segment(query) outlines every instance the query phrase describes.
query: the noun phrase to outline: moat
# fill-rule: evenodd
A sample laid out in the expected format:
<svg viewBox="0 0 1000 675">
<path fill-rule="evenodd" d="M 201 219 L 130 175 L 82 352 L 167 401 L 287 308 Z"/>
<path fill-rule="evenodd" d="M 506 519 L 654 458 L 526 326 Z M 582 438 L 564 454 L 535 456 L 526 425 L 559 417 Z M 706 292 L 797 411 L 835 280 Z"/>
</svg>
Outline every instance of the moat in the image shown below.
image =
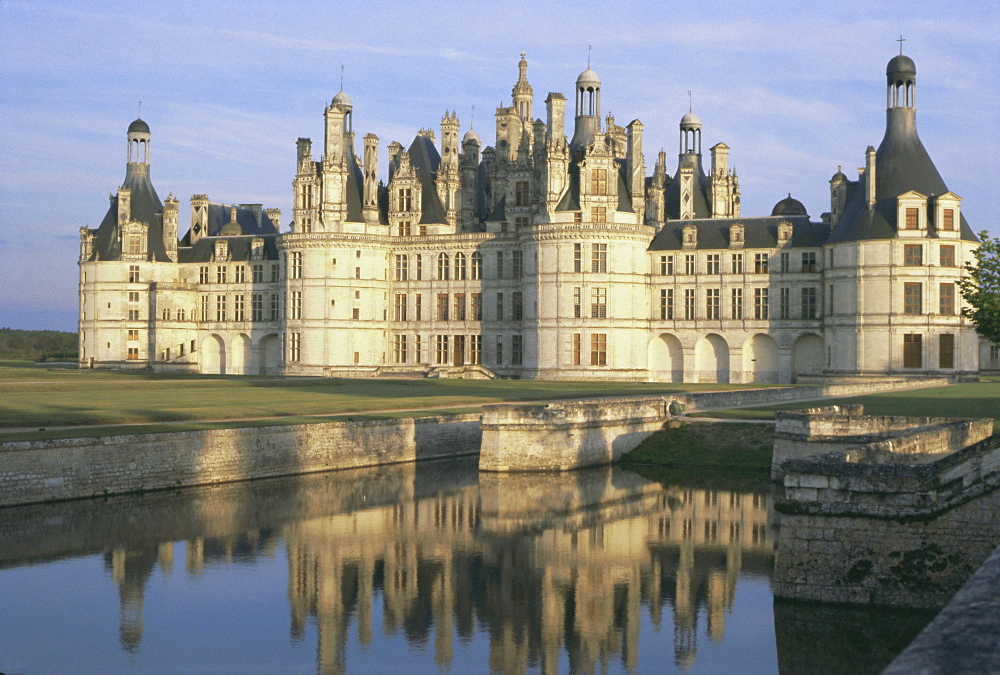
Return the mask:
<svg viewBox="0 0 1000 675">
<path fill-rule="evenodd" d="M 474 457 L 127 496 L 0 509 L 0 672 L 120 672 L 125 671 L 318 672 L 733 672 L 878 671 L 907 645 L 935 612 L 865 609 L 774 600 L 770 589 L 775 547 L 780 534 L 767 481 L 734 481 L 725 486 L 659 483 L 622 468 L 607 468 L 558 474 L 480 475 Z"/>
</svg>

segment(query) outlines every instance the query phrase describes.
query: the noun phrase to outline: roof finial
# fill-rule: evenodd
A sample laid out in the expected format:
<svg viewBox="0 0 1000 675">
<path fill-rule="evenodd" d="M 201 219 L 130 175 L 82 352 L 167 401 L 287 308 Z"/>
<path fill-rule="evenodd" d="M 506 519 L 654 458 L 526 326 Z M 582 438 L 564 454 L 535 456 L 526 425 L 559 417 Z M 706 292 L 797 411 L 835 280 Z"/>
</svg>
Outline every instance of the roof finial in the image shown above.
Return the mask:
<svg viewBox="0 0 1000 675">
<path fill-rule="evenodd" d="M 687 89 L 687 93 L 689 97 L 689 113 L 693 112 L 693 106 L 692 91 Z"/>
<path fill-rule="evenodd" d="M 340 77 L 340 91 L 343 92 L 343 77 L 344 67 L 343 63 L 340 67 L 341 72 Z"/>
<path fill-rule="evenodd" d="M 900 38 L 896 41 L 900 43 L 900 55 L 904 54 L 903 53 L 902 46 L 902 43 L 907 40 L 901 35 L 900 34 Z"/>
<path fill-rule="evenodd" d="M 470 125 L 470 129 L 474 129 L 474 119 L 475 105 L 471 105 Z"/>
<path fill-rule="evenodd" d="M 141 119 L 141 106 L 142 104 L 141 99 L 138 103 L 138 111 L 137 118 L 140 119 Z"/>
<path fill-rule="evenodd" d="M 588 45 L 588 61 L 587 68 L 590 69 L 591 65 L 591 57 L 592 45 Z"/>
</svg>

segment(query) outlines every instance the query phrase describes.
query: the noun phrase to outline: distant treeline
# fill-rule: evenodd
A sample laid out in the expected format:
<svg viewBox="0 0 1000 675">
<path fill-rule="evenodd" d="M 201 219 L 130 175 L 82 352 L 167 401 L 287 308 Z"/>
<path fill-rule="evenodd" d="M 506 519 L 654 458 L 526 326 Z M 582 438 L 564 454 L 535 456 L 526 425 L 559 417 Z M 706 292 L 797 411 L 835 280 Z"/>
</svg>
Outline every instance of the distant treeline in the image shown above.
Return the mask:
<svg viewBox="0 0 1000 675">
<path fill-rule="evenodd" d="M 44 330 L 19 330 L 7 328 L 0 328 L 0 360 L 76 360 L 78 356 L 78 333 Z"/>
</svg>

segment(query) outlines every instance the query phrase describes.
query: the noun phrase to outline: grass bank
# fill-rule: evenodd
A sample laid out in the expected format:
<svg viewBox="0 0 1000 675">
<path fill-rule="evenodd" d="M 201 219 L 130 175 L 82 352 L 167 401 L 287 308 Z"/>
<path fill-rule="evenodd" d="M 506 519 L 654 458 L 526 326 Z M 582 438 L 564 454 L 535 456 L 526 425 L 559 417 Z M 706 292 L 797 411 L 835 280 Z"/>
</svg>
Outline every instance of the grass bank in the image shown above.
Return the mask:
<svg viewBox="0 0 1000 675">
<path fill-rule="evenodd" d="M 225 427 L 317 422 L 348 417 L 362 419 L 474 411 L 489 403 L 749 388 L 753 385 L 657 384 L 607 382 L 417 379 L 358 379 L 213 376 L 79 370 L 71 368 L 36 366 L 21 362 L 0 362 L 0 440 L 117 433 L 205 428 L 205 423 Z M 109 425 L 154 425 L 140 428 L 82 429 Z M 79 427 L 70 431 L 50 427 Z"/>
<path fill-rule="evenodd" d="M 766 489 L 769 482 L 774 428 L 770 425 L 747 423 L 683 423 L 678 427 L 654 433 L 636 448 L 622 457 L 622 465 L 650 479 L 667 484 L 682 484 L 713 489 L 748 490 Z"/>
<path fill-rule="evenodd" d="M 866 414 L 879 415 L 900 415 L 962 417 L 986 417 L 994 419 L 994 432 L 1000 431 L 1000 377 L 989 377 L 980 382 L 965 383 L 942 387 L 866 395 L 839 399 L 829 399 L 816 404 L 793 403 L 762 407 L 714 411 L 695 414 L 700 417 L 754 420 L 773 420 L 775 411 L 800 409 L 809 405 L 862 404 Z"/>
</svg>

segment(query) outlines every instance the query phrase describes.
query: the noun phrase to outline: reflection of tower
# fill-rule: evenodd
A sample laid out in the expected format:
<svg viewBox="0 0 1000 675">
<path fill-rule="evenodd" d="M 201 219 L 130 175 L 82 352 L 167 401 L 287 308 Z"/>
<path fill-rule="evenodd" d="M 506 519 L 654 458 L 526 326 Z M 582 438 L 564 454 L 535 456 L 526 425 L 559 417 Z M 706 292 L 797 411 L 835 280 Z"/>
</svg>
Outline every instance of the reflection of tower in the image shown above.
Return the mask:
<svg viewBox="0 0 1000 675">
<path fill-rule="evenodd" d="M 159 557 L 160 550 L 154 549 L 144 549 L 136 551 L 130 551 L 124 548 L 117 548 L 104 556 L 105 568 L 110 570 L 111 575 L 119 590 L 120 602 L 120 622 L 119 631 L 122 648 L 129 653 L 135 653 L 141 643 L 143 632 L 143 609 L 144 587 Z"/>
</svg>

